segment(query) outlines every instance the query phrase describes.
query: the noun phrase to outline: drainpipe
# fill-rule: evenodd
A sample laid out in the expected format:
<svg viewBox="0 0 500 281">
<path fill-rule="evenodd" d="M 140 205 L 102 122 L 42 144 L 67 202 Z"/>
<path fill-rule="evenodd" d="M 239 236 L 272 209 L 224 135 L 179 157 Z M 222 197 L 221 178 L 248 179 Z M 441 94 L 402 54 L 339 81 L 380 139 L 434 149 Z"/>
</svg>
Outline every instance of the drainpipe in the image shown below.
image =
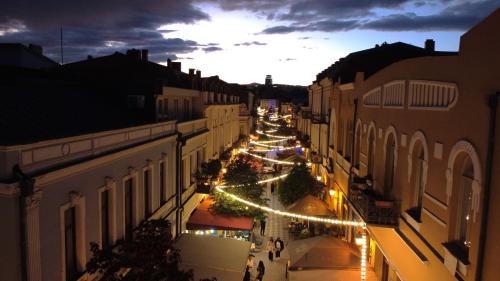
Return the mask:
<svg viewBox="0 0 500 281">
<path fill-rule="evenodd" d="M 33 194 L 35 181 L 24 173 L 17 164 L 13 168 L 13 174 L 16 180 L 18 180 L 20 189 L 19 204 L 19 217 L 20 242 L 21 264 L 21 281 L 27 281 L 27 253 L 26 222 L 25 199 Z"/>
<path fill-rule="evenodd" d="M 177 139 L 176 146 L 176 176 L 177 182 L 176 203 L 177 207 L 176 214 L 176 233 L 175 233 L 177 237 L 181 234 L 180 230 L 182 226 L 182 193 L 183 189 L 182 184 L 183 183 L 182 174 L 183 169 L 182 164 L 182 151 L 183 141 L 179 132 Z"/>
<path fill-rule="evenodd" d="M 493 169 L 493 162 L 495 139 L 495 134 L 497 110 L 498 100 L 500 95 L 500 91 L 495 94 L 488 97 L 488 105 L 490 108 L 490 113 L 489 128 L 487 152 L 485 181 L 483 199 L 483 214 L 481 220 L 479 243 L 478 261 L 476 270 L 475 279 L 479 281 L 482 280 L 482 274 L 484 259 L 485 244 L 487 233 L 487 224 L 489 208 L 489 196 L 491 188 L 491 181 Z"/>
</svg>

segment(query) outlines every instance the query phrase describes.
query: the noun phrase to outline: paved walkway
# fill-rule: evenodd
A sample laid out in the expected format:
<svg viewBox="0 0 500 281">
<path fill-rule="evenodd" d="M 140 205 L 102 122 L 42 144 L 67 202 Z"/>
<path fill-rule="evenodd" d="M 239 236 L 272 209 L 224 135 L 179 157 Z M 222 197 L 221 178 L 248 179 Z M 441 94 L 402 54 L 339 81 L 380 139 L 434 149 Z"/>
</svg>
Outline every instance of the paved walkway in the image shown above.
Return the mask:
<svg viewBox="0 0 500 281">
<path fill-rule="evenodd" d="M 269 214 L 266 223 L 266 228 L 264 237 L 262 237 L 263 242 L 259 252 L 254 253 L 255 266 L 257 266 L 259 261 L 262 260 L 265 266 L 265 270 L 264 281 L 283 281 L 288 279 L 285 278 L 287 262 L 289 258 L 288 247 L 287 247 L 289 239 L 288 226 L 288 218 L 274 214 Z M 274 259 L 271 263 L 268 258 L 268 253 L 265 248 L 270 237 L 276 238 L 280 237 L 285 244 L 285 249 L 281 254 L 281 258 L 278 260 Z M 276 189 L 274 194 L 271 194 L 270 189 L 270 183 L 266 187 L 266 197 L 270 199 L 269 204 L 273 209 L 284 209 L 278 199 Z M 258 223 L 255 232 L 256 237 L 261 238 L 259 233 L 260 229 Z"/>
</svg>

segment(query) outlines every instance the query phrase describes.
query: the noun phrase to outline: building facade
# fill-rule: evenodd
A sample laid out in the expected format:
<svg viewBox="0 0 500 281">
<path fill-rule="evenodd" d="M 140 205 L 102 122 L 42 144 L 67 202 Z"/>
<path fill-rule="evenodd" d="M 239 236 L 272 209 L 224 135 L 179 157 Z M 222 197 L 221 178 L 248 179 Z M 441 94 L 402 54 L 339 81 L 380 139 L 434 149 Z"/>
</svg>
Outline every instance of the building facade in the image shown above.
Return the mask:
<svg viewBox="0 0 500 281">
<path fill-rule="evenodd" d="M 500 40 L 495 34 L 496 27 L 500 25 L 500 9 L 461 36 L 459 53 L 433 52 L 433 41 L 428 41 L 421 51 L 394 43 L 352 54 L 333 65 L 328 74 L 333 80 L 330 96 L 328 161 L 317 165 L 313 172 L 321 177 L 331 191 L 327 199 L 340 218 L 367 222 L 370 239 L 369 264 L 381 280 L 495 280 L 499 273 L 494 263 L 500 244 L 495 238 L 500 223 L 496 217 L 498 178 L 494 171 L 499 169 L 494 165 L 500 157 L 495 147 L 498 143 L 497 102 L 500 86 L 499 81 L 491 71 L 500 65 Z M 314 107 L 314 94 L 318 100 L 322 80 L 318 79 L 310 88 L 311 125 L 308 129 L 304 110 L 299 125 L 300 132 L 311 135 L 311 155 L 318 152 L 317 162 L 324 157 L 320 141 L 325 138 L 320 125 L 315 125 L 314 117 L 323 112 Z M 346 228 L 341 234 L 348 242 L 354 242 L 362 230 Z M 384 53 L 384 49 L 392 52 L 382 60 L 373 59 L 372 55 Z M 333 181 L 327 181 L 329 162 L 333 168 Z"/>
</svg>

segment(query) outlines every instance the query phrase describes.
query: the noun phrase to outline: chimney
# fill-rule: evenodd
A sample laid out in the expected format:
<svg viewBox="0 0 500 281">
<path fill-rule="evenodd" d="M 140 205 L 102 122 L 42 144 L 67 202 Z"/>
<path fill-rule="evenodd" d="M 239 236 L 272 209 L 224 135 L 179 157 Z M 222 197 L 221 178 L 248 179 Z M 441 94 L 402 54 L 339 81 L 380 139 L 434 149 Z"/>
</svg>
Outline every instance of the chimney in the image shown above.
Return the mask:
<svg viewBox="0 0 500 281">
<path fill-rule="evenodd" d="M 148 50 L 146 49 L 142 49 L 141 52 L 141 57 L 143 61 L 148 61 Z"/>
<path fill-rule="evenodd" d="M 140 60 L 141 58 L 141 52 L 139 50 L 135 49 L 130 49 L 126 51 L 127 56 L 128 56 L 135 59 Z"/>
<path fill-rule="evenodd" d="M 201 71 L 199 70 L 197 70 L 196 73 L 197 78 L 201 78 Z"/>
<path fill-rule="evenodd" d="M 425 42 L 425 47 L 424 47 L 426 51 L 433 52 L 435 51 L 435 41 L 432 39 L 427 39 Z"/>
<path fill-rule="evenodd" d="M 171 63 L 172 62 L 170 58 L 168 58 L 167 61 L 167 67 L 171 68 L 170 67 L 172 66 Z"/>
<path fill-rule="evenodd" d="M 181 62 L 171 62 L 171 65 L 172 69 L 179 71 L 181 71 Z"/>
<path fill-rule="evenodd" d="M 93 59 L 93 56 L 92 55 L 88 55 L 87 58 L 87 60 L 89 60 Z"/>
<path fill-rule="evenodd" d="M 43 54 L 43 48 L 39 45 L 33 44 L 29 44 L 28 47 L 30 50 L 34 52 L 39 54 Z"/>
<path fill-rule="evenodd" d="M 189 76 L 192 77 L 193 77 L 195 73 L 195 69 L 191 68 L 189 70 Z"/>
</svg>

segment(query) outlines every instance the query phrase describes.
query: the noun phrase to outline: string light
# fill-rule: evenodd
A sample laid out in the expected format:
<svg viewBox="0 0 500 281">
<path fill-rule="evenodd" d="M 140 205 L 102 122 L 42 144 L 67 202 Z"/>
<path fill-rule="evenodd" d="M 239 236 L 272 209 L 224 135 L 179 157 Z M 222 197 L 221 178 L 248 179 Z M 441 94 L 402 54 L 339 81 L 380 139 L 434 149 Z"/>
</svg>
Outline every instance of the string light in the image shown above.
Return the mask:
<svg viewBox="0 0 500 281">
<path fill-rule="evenodd" d="M 262 184 L 277 181 L 286 177 L 290 174 L 287 173 L 279 176 L 278 176 L 263 180 L 257 181 L 257 184 Z M 237 185 L 219 185 L 217 186 L 223 188 L 232 187 L 239 187 L 247 185 L 245 184 L 241 184 Z"/>
<path fill-rule="evenodd" d="M 367 237 L 366 222 L 350 221 L 303 215 L 295 213 L 283 211 L 260 205 L 237 196 L 224 190 L 225 187 L 229 187 L 231 186 L 215 185 L 216 192 L 220 192 L 239 202 L 251 207 L 259 209 L 269 213 L 273 213 L 277 215 L 293 218 L 323 223 L 338 225 L 358 227 L 362 227 L 363 230 L 361 239 L 356 239 L 361 245 L 360 272 L 360 277 L 362 281 L 366 280 L 367 264 L 367 250 L 368 244 Z M 247 154 L 260 159 L 277 163 L 288 165 L 294 165 L 297 163 L 286 161 L 282 161 L 273 159 L 250 153 L 244 149 L 238 149 L 239 153 Z M 288 176 L 288 174 L 284 174 L 276 177 L 256 182 L 259 184 L 275 181 Z M 272 147 L 272 146 L 264 144 L 269 142 L 249 142 L 258 145 Z M 311 166 L 310 161 L 306 165 Z M 265 123 L 272 124 L 267 122 L 263 121 Z M 238 184 L 233 186 L 239 186 Z M 275 126 L 274 124 L 270 126 Z"/>
<path fill-rule="evenodd" d="M 280 125 L 278 124 L 276 124 L 265 121 L 262 120 L 263 123 L 269 126 L 280 127 Z"/>
<path fill-rule="evenodd" d="M 275 139 L 277 140 L 261 141 L 255 141 L 251 140 L 250 143 L 255 144 L 260 144 L 275 143 L 289 140 L 287 139 Z"/>
<path fill-rule="evenodd" d="M 267 161 L 276 163 L 286 165 L 294 165 L 299 164 L 294 162 L 288 161 L 283 161 L 274 159 L 261 156 L 256 154 L 250 153 L 247 151 L 243 149 L 240 149 L 239 152 L 242 153 Z"/>
<path fill-rule="evenodd" d="M 275 135 L 266 133 L 260 130 L 256 130 L 256 133 L 263 135 L 265 135 L 269 137 L 284 139 L 294 139 L 297 137 L 293 136 L 289 136 Z"/>
</svg>

